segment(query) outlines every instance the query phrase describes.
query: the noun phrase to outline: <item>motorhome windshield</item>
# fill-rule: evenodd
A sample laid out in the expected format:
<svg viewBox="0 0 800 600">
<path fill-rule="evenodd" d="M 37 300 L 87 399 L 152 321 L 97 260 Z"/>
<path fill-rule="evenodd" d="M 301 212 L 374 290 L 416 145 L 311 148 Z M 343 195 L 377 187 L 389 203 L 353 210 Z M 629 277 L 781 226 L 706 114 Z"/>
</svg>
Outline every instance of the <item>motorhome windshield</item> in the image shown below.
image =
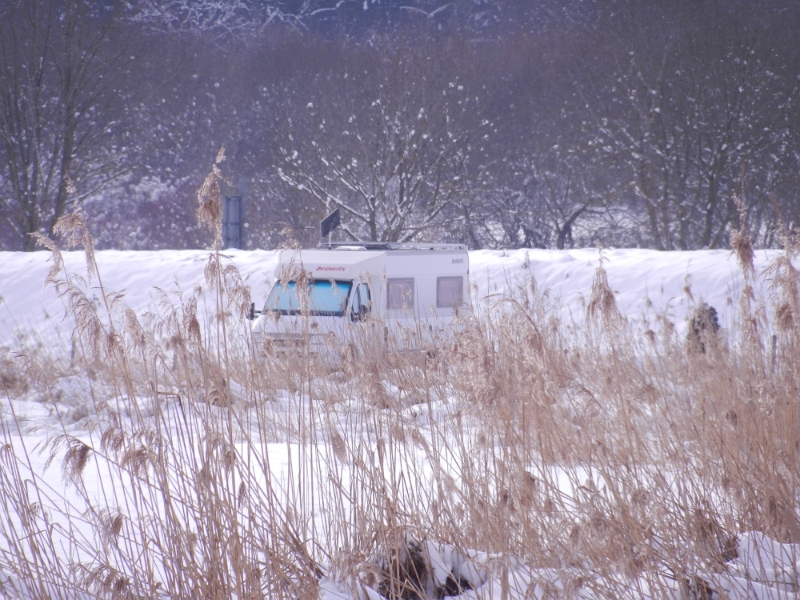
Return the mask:
<svg viewBox="0 0 800 600">
<path fill-rule="evenodd" d="M 307 310 L 309 315 L 318 316 L 342 316 L 346 310 L 347 300 L 352 283 L 347 281 L 313 280 L 307 284 L 307 291 L 303 293 L 302 288 L 294 281 L 283 283 L 278 282 L 273 287 L 265 303 L 264 312 L 278 312 L 282 315 L 297 315 L 303 313 Z"/>
</svg>

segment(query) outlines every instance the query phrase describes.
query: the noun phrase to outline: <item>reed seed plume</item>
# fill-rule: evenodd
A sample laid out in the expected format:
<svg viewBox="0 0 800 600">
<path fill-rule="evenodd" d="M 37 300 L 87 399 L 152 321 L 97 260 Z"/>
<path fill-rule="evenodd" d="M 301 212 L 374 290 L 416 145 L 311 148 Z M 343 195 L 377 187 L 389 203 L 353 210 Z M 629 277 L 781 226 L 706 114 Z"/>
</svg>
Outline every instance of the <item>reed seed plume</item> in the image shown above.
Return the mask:
<svg viewBox="0 0 800 600">
<path fill-rule="evenodd" d="M 66 434 L 52 436 L 42 448 L 48 452 L 48 457 L 43 468 L 47 469 L 60 454 L 64 450 L 61 460 L 62 475 L 65 482 L 69 482 L 79 487 L 81 478 L 88 463 L 92 449 L 82 441 Z"/>
<path fill-rule="evenodd" d="M 606 271 L 601 264 L 596 271 L 592 286 L 591 294 L 589 302 L 587 306 L 587 316 L 590 321 L 599 322 L 612 327 L 618 325 L 621 319 L 621 316 L 617 308 L 616 301 L 614 293 L 609 284 Z"/>
<path fill-rule="evenodd" d="M 63 258 L 60 249 L 56 243 L 48 237 L 39 233 L 33 233 L 32 235 L 36 240 L 37 245 L 51 252 L 50 258 L 51 266 L 45 279 L 45 285 L 56 285 L 59 275 L 62 271 L 63 267 Z"/>
<path fill-rule="evenodd" d="M 777 331 L 784 334 L 792 332 L 800 325 L 800 273 L 794 266 L 791 259 L 791 255 L 787 252 L 778 256 L 766 270 L 765 275 L 771 278 L 774 287 L 777 291 L 777 296 L 774 306 L 774 315 Z"/>
<path fill-rule="evenodd" d="M 747 209 L 744 203 L 739 196 L 734 194 L 734 202 L 736 206 L 739 218 L 739 228 L 731 231 L 731 247 L 736 257 L 745 276 L 748 281 L 754 272 L 754 252 L 750 233 L 747 220 Z"/>
<path fill-rule="evenodd" d="M 197 193 L 198 205 L 197 215 L 199 223 L 207 227 L 214 234 L 213 249 L 219 249 L 222 239 L 222 204 L 220 183 L 225 181 L 220 166 L 225 159 L 225 149 L 223 145 L 218 152 L 211 170 L 207 175 Z"/>
<path fill-rule="evenodd" d="M 774 305 L 774 316 L 778 332 L 783 333 L 790 332 L 796 327 L 800 327 L 800 274 L 794 266 L 792 261 L 800 250 L 800 246 L 787 227 L 781 216 L 775 198 L 770 196 L 771 201 L 778 218 L 778 234 L 784 250 L 765 270 L 765 277 L 772 280 L 773 286 L 777 291 L 777 300 Z"/>
<path fill-rule="evenodd" d="M 86 257 L 87 275 L 90 280 L 97 275 L 97 270 L 94 251 L 94 243 L 89 231 L 82 212 L 78 210 L 63 216 L 59 218 L 54 227 L 54 233 L 63 236 L 66 240 L 68 249 L 73 249 L 82 246 Z"/>
</svg>

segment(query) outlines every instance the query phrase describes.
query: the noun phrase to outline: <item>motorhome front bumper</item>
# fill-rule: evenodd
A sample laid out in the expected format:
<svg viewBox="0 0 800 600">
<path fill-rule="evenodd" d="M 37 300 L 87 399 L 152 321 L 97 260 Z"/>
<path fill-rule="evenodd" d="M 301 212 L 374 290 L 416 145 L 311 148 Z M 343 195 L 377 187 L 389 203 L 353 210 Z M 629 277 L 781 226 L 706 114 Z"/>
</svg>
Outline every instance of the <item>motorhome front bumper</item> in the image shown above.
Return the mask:
<svg viewBox="0 0 800 600">
<path fill-rule="evenodd" d="M 269 355 L 286 353 L 291 352 L 300 352 L 307 350 L 313 353 L 318 353 L 327 348 L 330 344 L 326 343 L 326 334 L 306 334 L 265 332 L 253 332 L 253 339 L 256 350 L 262 354 Z"/>
</svg>

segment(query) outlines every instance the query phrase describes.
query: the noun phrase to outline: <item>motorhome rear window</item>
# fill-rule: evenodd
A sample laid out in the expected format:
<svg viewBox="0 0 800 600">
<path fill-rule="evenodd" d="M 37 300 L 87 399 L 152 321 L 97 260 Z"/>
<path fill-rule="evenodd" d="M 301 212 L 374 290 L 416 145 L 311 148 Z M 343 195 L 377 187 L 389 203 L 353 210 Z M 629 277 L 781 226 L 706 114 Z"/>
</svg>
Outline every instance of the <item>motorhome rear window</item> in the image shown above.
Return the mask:
<svg viewBox="0 0 800 600">
<path fill-rule="evenodd" d="M 437 297 L 436 304 L 437 308 L 449 308 L 458 307 L 463 304 L 463 277 L 459 276 L 450 276 L 448 277 L 441 277 L 437 278 Z"/>
<path fill-rule="evenodd" d="M 413 309 L 414 303 L 414 278 L 396 278 L 387 280 L 387 305 L 388 309 Z"/>
<path fill-rule="evenodd" d="M 347 300 L 352 283 L 348 281 L 313 280 L 308 283 L 305 293 L 297 282 L 275 283 L 268 297 L 263 312 L 275 311 L 283 315 L 296 315 L 304 313 L 306 309 L 309 315 L 318 316 L 342 316 L 346 308 Z"/>
</svg>

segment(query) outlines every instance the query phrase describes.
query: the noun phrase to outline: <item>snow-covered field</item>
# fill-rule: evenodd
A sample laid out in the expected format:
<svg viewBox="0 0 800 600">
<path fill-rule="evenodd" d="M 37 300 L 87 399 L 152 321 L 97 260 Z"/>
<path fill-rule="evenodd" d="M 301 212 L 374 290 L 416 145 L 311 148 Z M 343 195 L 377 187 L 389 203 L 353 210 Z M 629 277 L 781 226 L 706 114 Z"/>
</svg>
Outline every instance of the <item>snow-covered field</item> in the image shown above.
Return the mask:
<svg viewBox="0 0 800 600">
<path fill-rule="evenodd" d="M 635 329 L 658 329 L 666 316 L 685 337 L 688 316 L 702 301 L 717 309 L 721 327 L 733 336 L 739 316 L 740 296 L 746 284 L 735 258 L 729 251 L 661 252 L 642 250 L 574 250 L 570 251 L 522 250 L 514 251 L 476 251 L 469 253 L 473 304 L 481 311 L 503 310 L 501 299 L 535 288 L 564 327 L 580 327 L 586 318 L 586 309 L 596 271 L 602 264 L 615 295 L 618 309 Z M 50 535 L 64 545 L 63 564 L 52 565 L 69 579 L 67 563 L 87 559 L 87 549 L 92 547 L 91 517 L 60 505 L 66 497 L 81 505 L 57 466 L 46 467 L 47 454 L 32 451 L 55 433 L 66 433 L 96 447 L 91 431 L 93 411 L 85 405 L 99 393 L 91 386 L 101 385 L 75 373 L 48 383 L 46 390 L 55 400 L 45 401 L 41 387 L 6 399 L 0 413 L 4 452 L 13 451 L 17 468 L 39 484 L 39 509 L 53 512 Z M 75 353 L 74 318 L 65 313 L 65 300 L 44 283 L 50 266 L 50 252 L 0 254 L 0 355 L 24 359 L 25 352 L 46 352 L 57 358 Z M 200 322 L 207 328 L 216 310 L 215 294 L 207 289 L 205 271 L 210 255 L 205 251 L 126 252 L 102 251 L 95 256 L 106 297 L 119 292 L 114 311 L 130 308 L 138 315 L 163 314 L 164 307 L 196 298 Z M 500 574 L 490 568 L 500 557 L 485 553 L 425 542 L 421 550 L 432 567 L 425 585 L 429 594 L 458 593 L 446 586 L 448 578 L 467 582 L 471 588 L 458 597 L 512 599 L 557 597 L 561 594 L 589 598 L 604 597 L 589 581 L 569 592 L 564 570 L 544 569 L 503 556 L 507 568 Z M 778 543 L 755 531 L 744 531 L 737 537 L 737 554 L 721 572 L 701 573 L 718 598 L 800 598 L 800 545 Z M 267 443 L 266 460 L 278 486 L 276 496 L 284 503 L 308 501 L 289 488 L 306 452 L 296 442 L 292 413 L 299 409 L 312 411 L 313 400 L 294 390 L 271 404 L 275 431 L 285 431 L 288 439 Z M 224 260 L 237 267 L 257 306 L 263 301 L 273 280 L 277 255 L 269 251 L 225 251 Z M 0 592 L 28 597 L 72 597 L 68 591 L 56 589 L 38 590 L 18 582 L 20 571 L 10 572 L 7 559 L 15 554 L 5 547 L 15 524 L 0 525 Z M 757 251 L 751 308 L 761 312 L 762 323 L 770 323 L 771 280 L 767 274 L 779 251 Z M 705 598 L 702 585 L 676 581 L 655 583 L 643 580 L 632 587 L 631 597 Z M 437 398 L 400 414 L 400 418 L 418 427 L 422 434 L 438 420 L 451 419 L 447 398 Z M 125 486 L 116 474 L 99 462 L 83 477 L 84 494 L 100 506 L 108 496 L 107 486 Z M 84 278 L 88 297 L 100 313 L 105 309 L 97 278 L 87 278 L 85 255 L 80 251 L 63 253 L 65 272 Z M 322 579 L 321 596 L 327 598 L 380 598 L 375 588 L 350 586 L 332 576 Z M 181 400 L 165 405 L 168 422 L 180 429 Z M 129 405 L 121 412 L 145 414 L 149 408 Z M 349 470 L 341 469 L 339 485 L 348 486 Z M 251 400 L 245 397 L 230 383 L 234 401 Z M 208 407 L 209 419 L 219 419 L 220 409 Z M 346 423 L 350 415 L 345 407 L 335 413 Z M 316 439 L 314 431 L 309 439 L 323 447 L 329 442 Z M 404 460 L 421 455 L 410 450 Z M 317 460 L 331 452 L 313 453 Z M 264 482 L 256 474 L 252 483 Z M 237 451 L 246 456 L 246 446 Z"/>
</svg>

